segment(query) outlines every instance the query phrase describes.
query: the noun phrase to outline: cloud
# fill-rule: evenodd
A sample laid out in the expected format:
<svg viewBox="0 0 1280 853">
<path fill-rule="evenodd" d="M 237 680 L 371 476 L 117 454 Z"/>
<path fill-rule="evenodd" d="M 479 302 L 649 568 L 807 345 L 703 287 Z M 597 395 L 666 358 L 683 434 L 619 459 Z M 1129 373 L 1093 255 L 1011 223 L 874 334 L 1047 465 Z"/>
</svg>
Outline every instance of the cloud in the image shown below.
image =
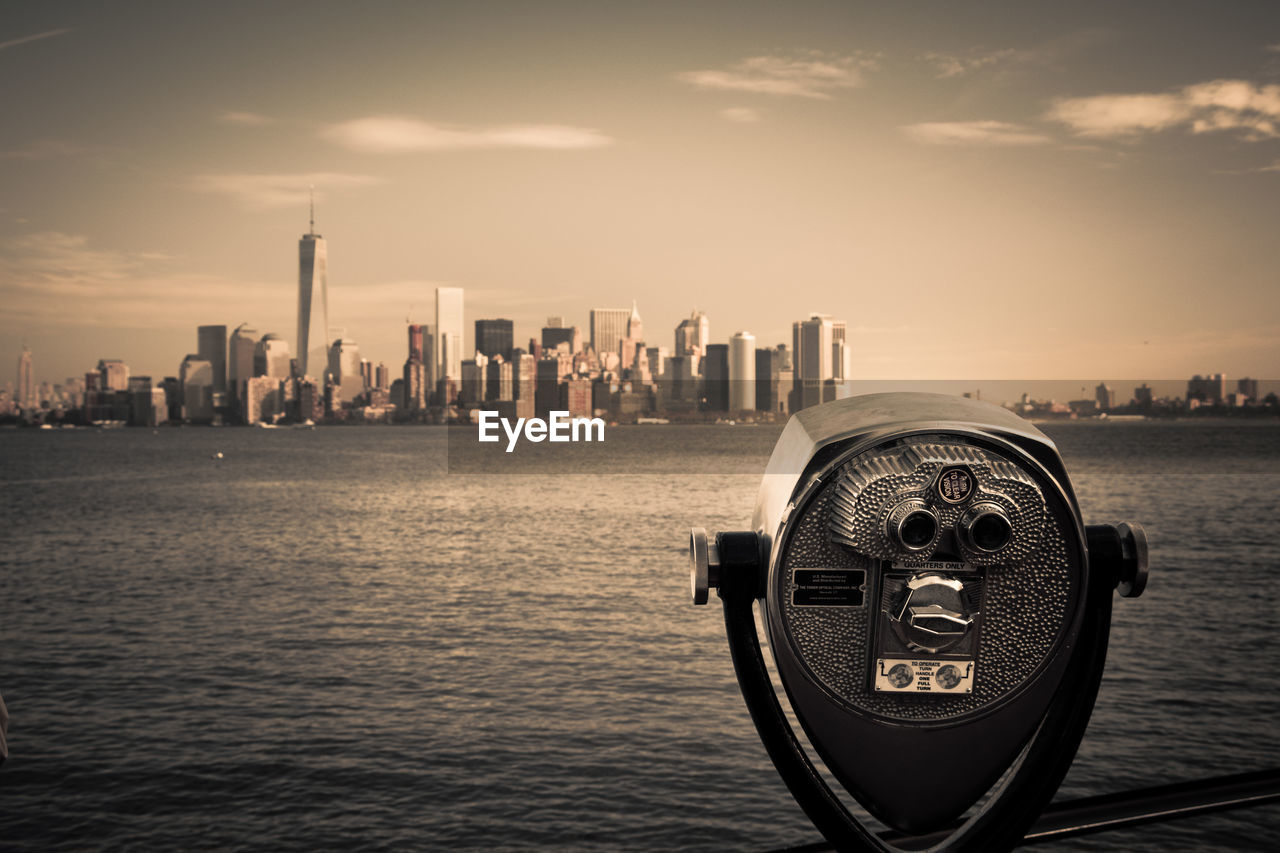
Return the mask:
<svg viewBox="0 0 1280 853">
<path fill-rule="evenodd" d="M 47 139 L 32 142 L 19 148 L 0 151 L 0 159 L 33 160 L 41 160 L 73 156 L 85 153 L 92 149 L 63 140 Z"/>
<path fill-rule="evenodd" d="M 55 325 L 142 328 L 171 328 L 176 320 L 186 321 L 221 314 L 227 305 L 262 297 L 248 284 L 229 289 L 212 277 L 174 274 L 169 269 L 172 259 L 164 254 L 94 248 L 84 236 L 47 230 L 6 240 L 0 258 L 0 296 L 6 304 L 6 314 L 19 326 Z"/>
<path fill-rule="evenodd" d="M 1032 132 L 1020 125 L 990 120 L 920 123 L 904 126 L 903 130 L 915 141 L 927 144 L 954 145 L 1016 146 L 1044 144 L 1052 141 L 1046 136 Z"/>
<path fill-rule="evenodd" d="M 596 148 L 612 144 L 613 139 L 595 129 L 562 125 L 511 125 L 476 128 L 434 124 L 405 116 L 384 115 L 360 118 L 328 126 L 321 135 L 332 142 L 352 150 L 371 153 L 400 153 L 471 149 L 523 148 L 561 150 Z"/>
<path fill-rule="evenodd" d="M 188 182 L 187 188 L 196 191 L 228 196 L 251 208 L 265 208 L 304 205 L 308 202 L 312 186 L 318 188 L 318 198 L 326 190 L 360 188 L 382 183 L 382 179 L 366 175 L 319 172 L 313 173 L 253 174 L 247 173 L 213 174 L 196 176 Z"/>
<path fill-rule="evenodd" d="M 766 55 L 747 58 L 723 70 L 703 70 L 678 72 L 675 78 L 700 89 L 722 90 L 829 100 L 832 91 L 865 85 L 862 72 L 877 67 L 878 59 L 872 55 L 833 57 L 812 53 L 802 58 Z"/>
<path fill-rule="evenodd" d="M 1177 92 L 1149 94 L 1112 94 L 1056 100 L 1047 114 L 1047 118 L 1067 125 L 1079 136 L 1121 138 L 1162 131 L 1184 126 L 1196 134 L 1217 131 L 1243 131 L 1243 137 L 1251 141 L 1280 137 L 1280 85 L 1256 85 L 1248 81 L 1219 79 L 1189 86 Z"/>
<path fill-rule="evenodd" d="M 740 108 L 727 108 L 720 111 L 719 115 L 723 118 L 729 121 L 739 123 L 753 123 L 761 121 L 763 115 L 758 109 Z"/>
<path fill-rule="evenodd" d="M 247 126 L 260 126 L 272 123 L 274 120 L 266 116 L 250 112 L 240 111 L 227 111 L 222 113 L 218 117 L 218 121 L 223 123 Z"/>
<path fill-rule="evenodd" d="M 0 50 L 4 50 L 19 45 L 58 36 L 71 31 L 65 28 L 47 31 L 2 42 L 0 42 Z"/>
<path fill-rule="evenodd" d="M 963 55 L 935 52 L 928 52 L 921 55 L 921 59 L 934 66 L 940 79 L 959 77 L 979 70 L 1027 60 L 1030 56 L 1026 52 L 1009 48 L 993 51 L 976 51 Z"/>
</svg>

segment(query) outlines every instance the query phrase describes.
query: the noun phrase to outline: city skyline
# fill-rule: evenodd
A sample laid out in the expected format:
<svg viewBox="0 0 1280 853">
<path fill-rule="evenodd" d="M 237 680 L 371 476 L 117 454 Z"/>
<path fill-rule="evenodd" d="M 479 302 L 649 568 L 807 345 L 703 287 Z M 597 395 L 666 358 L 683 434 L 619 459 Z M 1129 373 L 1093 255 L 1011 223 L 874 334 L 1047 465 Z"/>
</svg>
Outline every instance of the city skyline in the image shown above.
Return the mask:
<svg viewBox="0 0 1280 853">
<path fill-rule="evenodd" d="M 319 227 L 330 239 L 329 322 L 374 362 L 401 363 L 405 319 L 428 325 L 437 286 L 467 291 L 461 356 L 475 351 L 469 321 L 503 316 L 527 339 L 550 311 L 583 321 L 592 308 L 641 301 L 652 329 L 700 304 L 724 333 L 747 329 L 763 344 L 790 340 L 789 322 L 819 309 L 847 319 L 852 376 L 888 379 L 1178 377 L 1209 371 L 1266 376 L 1280 360 L 1278 250 L 1270 233 L 1280 211 L 1280 15 L 1272 4 L 1238 4 L 1229 19 L 1208 8 L 1090 5 L 1047 11 L 1009 4 L 986 25 L 955 9 L 885 10 L 796 5 L 747 11 L 720 3 L 607 8 L 603 4 L 374 6 L 357 31 L 282 4 L 234 13 L 75 4 L 17 6 L 0 29 L 0 74 L 6 74 L 0 167 L 7 189 L 0 224 L 0 356 L 15 359 L 25 338 L 41 378 L 59 381 L 108 356 L 155 375 L 173 374 L 194 326 L 215 322 L 295 337 L 296 240 L 314 183 Z"/>
</svg>

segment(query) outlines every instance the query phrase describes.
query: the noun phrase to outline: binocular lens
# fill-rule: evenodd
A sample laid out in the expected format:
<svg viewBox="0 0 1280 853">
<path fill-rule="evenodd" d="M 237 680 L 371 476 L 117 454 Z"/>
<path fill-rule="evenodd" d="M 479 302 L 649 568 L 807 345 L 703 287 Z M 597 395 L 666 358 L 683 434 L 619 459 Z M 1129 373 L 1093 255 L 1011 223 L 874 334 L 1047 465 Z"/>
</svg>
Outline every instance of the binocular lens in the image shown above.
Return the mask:
<svg viewBox="0 0 1280 853">
<path fill-rule="evenodd" d="M 973 519 L 968 527 L 969 539 L 977 549 L 988 552 L 997 551 L 1009 543 L 1012 537 L 1012 530 L 1009 522 L 1002 514 L 995 512 L 985 512 Z"/>
<path fill-rule="evenodd" d="M 899 527 L 899 533 L 903 546 L 915 550 L 924 548 L 933 542 L 937 534 L 938 526 L 936 518 L 930 513 L 925 511 L 915 511 L 907 515 Z"/>
</svg>

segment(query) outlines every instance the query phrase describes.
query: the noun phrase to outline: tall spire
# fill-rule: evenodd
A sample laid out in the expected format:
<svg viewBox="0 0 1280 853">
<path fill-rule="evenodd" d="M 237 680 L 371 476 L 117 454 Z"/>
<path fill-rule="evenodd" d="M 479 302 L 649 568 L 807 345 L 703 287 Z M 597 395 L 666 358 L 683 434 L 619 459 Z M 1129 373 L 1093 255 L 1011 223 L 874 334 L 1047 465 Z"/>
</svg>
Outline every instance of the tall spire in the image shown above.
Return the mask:
<svg viewBox="0 0 1280 853">
<path fill-rule="evenodd" d="M 310 235 L 315 236 L 314 219 L 314 184 L 310 184 Z"/>
</svg>

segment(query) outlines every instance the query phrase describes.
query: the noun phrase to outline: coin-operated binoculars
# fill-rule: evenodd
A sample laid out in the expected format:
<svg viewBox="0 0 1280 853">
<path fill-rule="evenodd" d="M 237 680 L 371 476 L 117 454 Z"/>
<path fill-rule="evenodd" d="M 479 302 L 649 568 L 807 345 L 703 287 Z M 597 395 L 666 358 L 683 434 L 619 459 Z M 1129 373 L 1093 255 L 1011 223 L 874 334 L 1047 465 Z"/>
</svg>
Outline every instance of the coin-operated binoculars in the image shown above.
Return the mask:
<svg viewBox="0 0 1280 853">
<path fill-rule="evenodd" d="M 766 470 L 749 532 L 691 533 L 693 603 L 706 604 L 711 587 L 721 596 L 736 675 L 760 736 L 783 779 L 811 820 L 838 850 L 894 850 L 880 835 L 848 812 L 818 774 L 777 701 L 756 634 L 753 604 L 759 598 L 776 668 L 796 717 L 828 770 L 868 812 L 904 836 L 947 835 L 938 850 L 1004 850 L 1019 842 L 1061 784 L 1083 735 L 1099 686 L 1107 645 L 1113 589 L 1130 598 L 1140 594 L 1147 579 L 1147 547 L 1142 527 L 1132 524 L 1085 526 L 1066 471 L 1053 443 L 1035 427 L 1004 409 L 964 398 L 925 394 L 876 394 L 845 399 L 799 412 L 785 427 Z M 990 795 L 961 823 L 959 819 L 990 791 Z"/>
</svg>

